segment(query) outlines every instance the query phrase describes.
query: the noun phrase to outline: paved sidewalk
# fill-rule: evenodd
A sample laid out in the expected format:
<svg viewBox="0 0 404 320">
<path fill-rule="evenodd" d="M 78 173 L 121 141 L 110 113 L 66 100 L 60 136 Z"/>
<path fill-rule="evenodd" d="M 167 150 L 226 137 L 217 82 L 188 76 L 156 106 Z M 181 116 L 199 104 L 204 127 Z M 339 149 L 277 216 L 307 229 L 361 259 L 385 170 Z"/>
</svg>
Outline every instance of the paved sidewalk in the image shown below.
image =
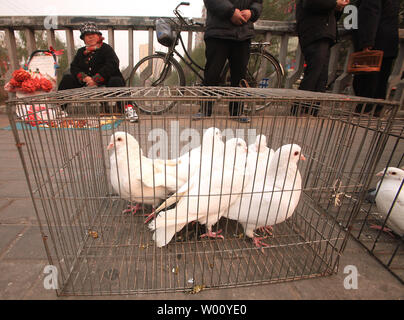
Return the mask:
<svg viewBox="0 0 404 320">
<path fill-rule="evenodd" d="M 0 130 L 0 271 L 0 299 L 85 299 L 80 297 L 68 297 L 58 298 L 53 291 L 44 289 L 43 282 L 44 278 L 43 269 L 48 264 L 38 225 L 29 194 L 24 174 L 11 131 Z M 338 274 L 328 277 L 276 284 L 226 289 L 206 290 L 194 295 L 186 293 L 151 294 L 144 295 L 101 297 L 115 299 L 208 299 L 222 299 L 226 300 L 233 299 L 404 299 L 404 286 L 351 238 L 342 257 Z M 359 270 L 358 290 L 346 290 L 342 284 L 346 276 L 343 272 L 346 265 L 355 265 Z M 7 115 L 0 113 L 0 128 L 8 125 Z"/>
</svg>

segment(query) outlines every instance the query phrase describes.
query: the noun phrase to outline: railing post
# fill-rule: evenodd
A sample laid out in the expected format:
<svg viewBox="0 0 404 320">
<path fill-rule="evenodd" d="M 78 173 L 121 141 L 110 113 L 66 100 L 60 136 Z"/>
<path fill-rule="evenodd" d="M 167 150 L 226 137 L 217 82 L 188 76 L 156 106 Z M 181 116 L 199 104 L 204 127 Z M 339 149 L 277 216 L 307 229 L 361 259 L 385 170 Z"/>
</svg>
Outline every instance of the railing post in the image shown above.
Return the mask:
<svg viewBox="0 0 404 320">
<path fill-rule="evenodd" d="M 34 30 L 33 30 L 29 28 L 25 28 L 25 33 L 27 44 L 28 53 L 29 55 L 34 51 L 37 49 L 36 44 L 35 38 L 35 34 Z"/>
<path fill-rule="evenodd" d="M 188 36 L 187 49 L 190 54 L 192 51 L 193 34 L 193 31 L 188 31 Z"/>
<path fill-rule="evenodd" d="M 134 43 L 134 38 L 133 31 L 134 31 L 133 27 L 130 27 L 128 31 L 128 42 L 129 40 L 128 49 L 128 57 L 129 67 L 131 70 L 134 66 L 134 47 L 133 49 Z"/>
<path fill-rule="evenodd" d="M 332 91 L 334 93 L 341 93 L 347 86 L 351 85 L 352 79 L 352 75 L 347 72 L 348 63 L 350 54 L 354 51 L 354 48 L 352 42 L 348 49 L 347 55 L 345 59 L 344 68 L 344 72 L 335 80 Z M 351 92 L 353 92 L 353 90 L 351 87 Z"/>
<path fill-rule="evenodd" d="M 74 42 L 73 31 L 72 29 L 68 29 L 67 31 L 66 29 L 66 42 L 68 62 L 69 64 L 70 65 L 73 60 L 75 53 Z"/>
<path fill-rule="evenodd" d="M 154 30 L 153 28 L 149 28 L 148 31 L 149 38 L 148 41 L 148 53 L 149 55 L 153 54 L 153 34 Z"/>
<path fill-rule="evenodd" d="M 108 43 L 114 50 L 115 48 L 114 33 L 114 29 L 111 27 L 109 27 L 108 30 Z"/>
<path fill-rule="evenodd" d="M 328 73 L 328 77 L 327 86 L 335 80 L 338 67 L 338 62 L 340 54 L 341 44 L 341 42 L 336 43 L 331 49 L 329 62 Z"/>
<path fill-rule="evenodd" d="M 388 87 L 387 98 L 390 97 L 391 93 L 392 87 L 397 85 L 401 80 L 402 75 L 404 71 L 404 36 L 404 32 L 402 32 L 403 36 L 403 38 L 400 38 L 400 42 L 399 53 L 396 59 L 390 76 L 388 82 Z"/>
<path fill-rule="evenodd" d="M 5 29 L 5 38 L 7 47 L 8 55 L 12 71 L 13 70 L 15 70 L 19 68 L 19 64 L 17 54 L 16 41 L 15 37 L 14 30 L 10 28 L 6 28 L 8 29 Z"/>
<path fill-rule="evenodd" d="M 285 67 L 288 50 L 289 35 L 285 34 L 281 36 L 280 50 L 279 55 L 279 62 L 280 62 L 283 67 L 284 65 Z"/>
<path fill-rule="evenodd" d="M 265 33 L 265 42 L 270 42 L 270 41 L 272 37 L 271 31 L 270 33 L 269 31 Z"/>
<path fill-rule="evenodd" d="M 51 46 L 55 49 L 56 45 L 56 40 L 55 33 L 53 29 L 50 29 L 46 30 L 46 31 L 48 47 L 52 47 Z"/>
<path fill-rule="evenodd" d="M 128 66 L 122 73 L 125 80 L 126 81 L 130 80 L 129 79 L 129 77 L 134 66 L 134 48 L 133 50 L 134 42 L 134 38 L 133 31 L 134 31 L 133 27 L 129 27 L 128 32 Z"/>
</svg>

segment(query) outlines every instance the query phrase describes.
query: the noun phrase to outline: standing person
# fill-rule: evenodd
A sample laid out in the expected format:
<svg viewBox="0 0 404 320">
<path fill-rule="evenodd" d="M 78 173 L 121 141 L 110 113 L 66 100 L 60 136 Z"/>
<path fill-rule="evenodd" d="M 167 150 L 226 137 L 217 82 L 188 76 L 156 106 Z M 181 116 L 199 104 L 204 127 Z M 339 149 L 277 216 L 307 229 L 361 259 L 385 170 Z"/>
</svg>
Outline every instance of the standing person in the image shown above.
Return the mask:
<svg viewBox="0 0 404 320">
<path fill-rule="evenodd" d="M 337 42 L 337 21 L 342 14 L 343 8 L 349 4 L 349 0 L 298 0 L 296 7 L 296 25 L 300 46 L 307 65 L 304 71 L 304 76 L 298 90 L 304 90 L 320 92 L 325 92 L 328 79 L 328 70 L 331 47 Z"/>
<path fill-rule="evenodd" d="M 84 87 L 96 87 L 100 86 L 113 87 L 125 87 L 125 81 L 119 69 L 119 60 L 113 48 L 107 44 L 103 42 L 104 38 L 94 22 L 88 22 L 83 24 L 80 28 L 81 33 L 80 37 L 86 45 L 78 50 L 70 66 L 70 73 L 64 75 L 58 87 L 58 90 L 63 90 Z M 138 115 L 135 113 L 131 119 L 136 120 Z M 119 108 L 122 108 L 121 103 L 118 103 Z"/>
<path fill-rule="evenodd" d="M 218 86 L 220 83 L 220 76 L 227 60 L 229 60 L 231 80 L 231 86 L 240 87 L 240 81 L 245 78 L 250 52 L 250 46 L 251 40 L 255 35 L 253 23 L 260 17 L 262 10 L 262 0 L 203 0 L 207 10 L 206 29 L 204 37 L 206 48 L 205 53 L 206 57 L 206 61 L 203 86 Z M 250 122 L 249 118 L 242 116 L 243 108 L 243 103 L 233 102 L 229 104 L 229 111 L 231 116 L 235 116 L 239 122 L 246 123 Z M 194 115 L 193 119 L 196 120 L 206 116 L 211 116 L 212 110 L 212 101 L 202 104 L 200 112 Z"/>
<path fill-rule="evenodd" d="M 384 52 L 380 71 L 354 75 L 353 85 L 354 89 L 356 95 L 370 98 L 385 99 L 386 97 L 388 79 L 392 70 L 393 63 L 398 53 L 399 36 L 398 35 L 399 11 L 399 0 L 360 0 L 357 2 L 358 10 L 358 28 L 354 33 L 354 43 L 355 51 L 370 50 L 370 49 L 381 50 Z M 382 105 L 377 105 L 374 112 L 374 116 L 380 116 Z M 368 104 L 365 108 L 364 112 L 369 112 L 374 107 Z M 356 111 L 361 112 L 362 106 L 359 106 Z"/>
</svg>

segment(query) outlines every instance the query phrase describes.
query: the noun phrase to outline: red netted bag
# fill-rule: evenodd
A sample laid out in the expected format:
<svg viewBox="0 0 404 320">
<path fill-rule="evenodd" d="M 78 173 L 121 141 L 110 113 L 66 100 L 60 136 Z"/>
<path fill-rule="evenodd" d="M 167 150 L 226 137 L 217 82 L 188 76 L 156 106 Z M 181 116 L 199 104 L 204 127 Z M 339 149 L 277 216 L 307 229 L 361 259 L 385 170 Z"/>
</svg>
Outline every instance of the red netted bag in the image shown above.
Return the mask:
<svg viewBox="0 0 404 320">
<path fill-rule="evenodd" d="M 41 78 L 40 81 L 40 86 L 42 90 L 48 92 L 52 90 L 53 86 L 50 80 L 49 80 L 45 78 Z"/>
<path fill-rule="evenodd" d="M 21 87 L 21 82 L 19 82 L 13 78 L 9 81 L 9 85 L 10 85 L 15 88 Z"/>
<path fill-rule="evenodd" d="M 36 91 L 36 85 L 34 80 L 32 79 L 28 79 L 21 83 L 21 89 L 22 91 L 27 93 L 31 93 Z"/>
<path fill-rule="evenodd" d="M 31 79 L 31 75 L 25 70 L 23 68 L 19 68 L 21 69 L 14 71 L 12 75 L 13 79 L 14 79 L 19 82 L 22 82 L 26 80 Z"/>
</svg>

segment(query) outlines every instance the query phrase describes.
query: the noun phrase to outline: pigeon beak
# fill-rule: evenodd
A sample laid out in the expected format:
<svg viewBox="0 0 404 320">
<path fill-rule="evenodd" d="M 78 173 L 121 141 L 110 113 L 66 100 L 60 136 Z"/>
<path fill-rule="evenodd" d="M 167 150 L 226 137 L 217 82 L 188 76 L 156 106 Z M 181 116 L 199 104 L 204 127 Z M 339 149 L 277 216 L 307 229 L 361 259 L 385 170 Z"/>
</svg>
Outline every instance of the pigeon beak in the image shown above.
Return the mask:
<svg viewBox="0 0 404 320">
<path fill-rule="evenodd" d="M 379 172 L 375 175 L 377 176 L 379 176 L 377 177 L 383 176 L 384 172 L 384 170 Z"/>
<path fill-rule="evenodd" d="M 302 161 L 306 161 L 306 157 L 302 154 L 301 153 L 300 158 Z"/>
<path fill-rule="evenodd" d="M 114 143 L 111 142 L 107 147 L 107 150 L 110 150 L 114 148 Z"/>
</svg>

